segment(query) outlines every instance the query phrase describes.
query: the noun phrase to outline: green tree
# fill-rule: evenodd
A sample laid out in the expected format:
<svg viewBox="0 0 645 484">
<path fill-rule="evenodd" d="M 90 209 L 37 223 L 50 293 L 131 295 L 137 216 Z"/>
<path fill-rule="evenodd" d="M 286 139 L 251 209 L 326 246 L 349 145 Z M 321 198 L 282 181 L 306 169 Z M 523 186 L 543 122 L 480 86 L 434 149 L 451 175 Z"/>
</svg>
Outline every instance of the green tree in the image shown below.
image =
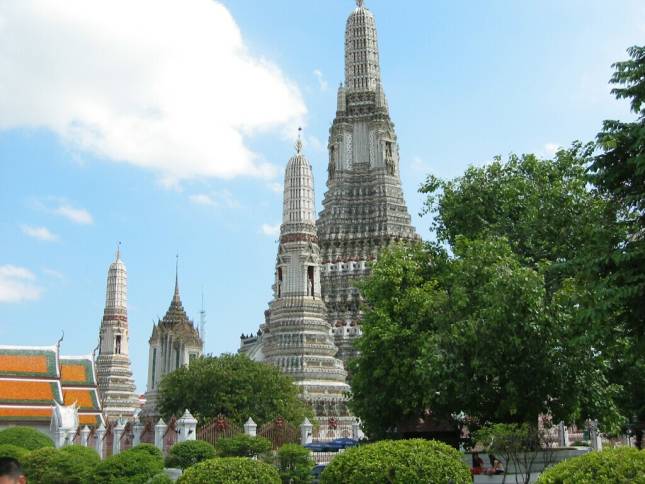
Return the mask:
<svg viewBox="0 0 645 484">
<path fill-rule="evenodd" d="M 224 415 L 241 425 L 250 417 L 259 425 L 272 420 L 279 416 L 298 425 L 307 417 L 313 417 L 312 411 L 298 398 L 298 390 L 291 379 L 280 372 L 278 368 L 262 363 L 252 361 L 245 355 L 233 355 L 225 354 L 218 357 L 205 357 L 197 359 L 188 367 L 183 367 L 164 377 L 160 387 L 160 410 L 166 416 L 181 414 L 187 407 L 200 422 L 204 423 L 220 414 Z"/>
<path fill-rule="evenodd" d="M 294 444 L 285 444 L 278 450 L 276 462 L 283 484 L 306 484 L 312 481 L 311 472 L 315 465 L 314 461 L 309 450 L 300 445 Z"/>
<path fill-rule="evenodd" d="M 228 457 L 226 458 L 220 458 L 210 459 L 197 464 L 187 469 L 179 479 L 177 484 L 261 484 L 280 484 L 281 482 L 277 469 L 273 466 L 264 462 L 250 459 L 243 457 Z"/>
<path fill-rule="evenodd" d="M 581 310 L 579 302 L 586 297 L 585 290 L 570 279 L 562 280 L 557 290 L 547 291 L 545 277 L 551 266 L 545 261 L 535 266 L 527 266 L 505 238 L 470 240 L 457 235 L 451 256 L 436 246 L 398 246 L 382 253 L 362 287 L 367 306 L 363 324 L 363 335 L 356 344 L 361 354 L 350 363 L 353 374 L 351 406 L 371 436 L 384 437 L 401 421 L 421 416 L 430 408 L 435 418 L 446 419 L 460 411 L 482 423 L 490 421 L 514 423 L 537 422 L 538 415 L 549 413 L 556 419 L 575 420 L 591 415 L 604 418 L 608 424 L 617 425 L 620 417 L 614 400 L 618 389 L 608 381 L 605 370 L 606 359 L 594 349 L 598 334 L 578 316 Z"/>
<path fill-rule="evenodd" d="M 245 434 L 241 434 L 231 437 L 218 439 L 215 445 L 218 457 L 256 457 L 259 455 L 264 454 L 270 451 L 272 447 L 271 441 L 261 436 L 253 437 Z"/>
<path fill-rule="evenodd" d="M 630 100 L 631 109 L 638 118 L 632 122 L 609 120 L 604 122 L 602 131 L 596 136 L 600 151 L 590 168 L 591 181 L 620 207 L 621 211 L 617 220 L 626 233 L 625 240 L 598 264 L 601 281 L 608 289 L 609 299 L 616 309 L 616 320 L 622 329 L 621 340 L 624 346 L 621 352 L 623 362 L 619 377 L 627 388 L 623 405 L 627 412 L 641 422 L 640 431 L 645 425 L 645 239 L 645 109 L 645 47 L 634 46 L 627 50 L 632 59 L 614 64 L 615 72 L 610 82 L 617 86 L 612 92 L 619 99 Z"/>
<path fill-rule="evenodd" d="M 201 461 L 215 457 L 215 448 L 209 442 L 198 440 L 190 440 L 174 444 L 171 448 L 168 456 L 166 459 L 166 467 L 185 469 Z"/>
</svg>

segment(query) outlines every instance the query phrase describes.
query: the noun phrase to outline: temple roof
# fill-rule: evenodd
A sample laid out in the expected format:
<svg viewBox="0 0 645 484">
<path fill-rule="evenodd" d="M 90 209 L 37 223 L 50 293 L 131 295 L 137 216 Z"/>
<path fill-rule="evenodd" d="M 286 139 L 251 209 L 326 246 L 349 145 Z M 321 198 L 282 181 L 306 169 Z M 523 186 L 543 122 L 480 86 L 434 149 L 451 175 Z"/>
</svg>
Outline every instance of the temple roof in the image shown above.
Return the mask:
<svg viewBox="0 0 645 484">
<path fill-rule="evenodd" d="M 0 377 L 35 377 L 49 379 L 56 379 L 60 377 L 58 362 L 58 350 L 57 346 L 40 347 L 21 346 L 0 346 Z"/>
<path fill-rule="evenodd" d="M 61 384 L 64 386 L 96 386 L 97 382 L 96 381 L 94 362 L 91 355 L 75 357 L 64 356 L 60 358 L 61 374 Z"/>
</svg>

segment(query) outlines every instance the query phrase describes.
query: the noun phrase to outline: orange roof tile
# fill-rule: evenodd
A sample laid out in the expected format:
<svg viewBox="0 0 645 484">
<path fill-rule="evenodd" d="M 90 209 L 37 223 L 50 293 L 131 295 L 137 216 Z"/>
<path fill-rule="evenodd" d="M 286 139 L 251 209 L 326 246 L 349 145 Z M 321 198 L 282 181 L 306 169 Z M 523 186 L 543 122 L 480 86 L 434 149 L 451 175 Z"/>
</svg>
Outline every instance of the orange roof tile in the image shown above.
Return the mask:
<svg viewBox="0 0 645 484">
<path fill-rule="evenodd" d="M 71 388 L 63 387 L 64 405 L 71 405 L 77 403 L 80 411 L 87 410 L 91 410 L 100 411 L 100 406 L 98 396 L 95 388 Z"/>
<path fill-rule="evenodd" d="M 91 357 L 82 357 L 78 358 L 70 357 L 60 357 L 61 373 L 61 382 L 63 386 L 92 386 L 96 385 L 94 366 Z"/>
<path fill-rule="evenodd" d="M 52 407 L 44 407 L 26 406 L 22 407 L 0 406 L 0 420 L 5 421 L 21 422 L 26 421 L 39 421 L 48 422 L 51 420 L 52 412 Z"/>
<path fill-rule="evenodd" d="M 0 378 L 0 404 L 7 404 L 44 405 L 53 404 L 53 401 L 62 402 L 62 393 L 60 385 L 58 381 L 53 381 L 29 379 L 20 379 Z"/>
<path fill-rule="evenodd" d="M 26 347 L 22 348 L 18 347 L 0 346 L 0 376 L 9 377 L 27 377 L 50 378 L 54 379 L 59 378 L 59 371 L 57 363 L 58 356 L 56 347 Z"/>
</svg>

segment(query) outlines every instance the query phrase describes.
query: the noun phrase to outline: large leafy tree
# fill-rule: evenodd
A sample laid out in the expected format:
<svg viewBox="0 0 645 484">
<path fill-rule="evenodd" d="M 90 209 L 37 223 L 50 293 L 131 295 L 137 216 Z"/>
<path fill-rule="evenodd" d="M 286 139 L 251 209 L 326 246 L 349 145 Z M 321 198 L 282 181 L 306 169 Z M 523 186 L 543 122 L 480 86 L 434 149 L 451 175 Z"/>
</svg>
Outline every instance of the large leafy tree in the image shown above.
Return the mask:
<svg viewBox="0 0 645 484">
<path fill-rule="evenodd" d="M 598 264 L 602 278 L 610 295 L 610 301 L 615 305 L 617 312 L 616 320 L 624 326 L 622 377 L 627 390 L 623 405 L 636 421 L 640 421 L 643 428 L 645 419 L 645 108 L 645 47 L 634 46 L 627 50 L 632 59 L 614 64 L 615 72 L 611 81 L 616 86 L 612 91 L 618 99 L 629 99 L 631 108 L 638 118 L 630 123 L 612 120 L 605 121 L 597 139 L 600 151 L 590 169 L 591 180 L 597 186 L 622 209 L 618 221 L 627 234 L 623 243 Z"/>
<path fill-rule="evenodd" d="M 193 361 L 188 367 L 183 367 L 168 375 L 162 380 L 160 388 L 160 410 L 164 416 L 179 415 L 188 408 L 198 420 L 203 423 L 221 414 L 242 425 L 250 416 L 259 426 L 280 416 L 297 425 L 307 416 L 312 419 L 312 411 L 298 398 L 298 390 L 291 379 L 280 372 L 278 368 L 266 364 L 253 361 L 244 355 L 233 355 L 225 354 L 218 357 L 203 357 Z"/>
<path fill-rule="evenodd" d="M 536 422 L 540 413 L 551 413 L 555 418 L 571 420 L 591 415 L 604 417 L 607 422 L 616 422 L 617 414 L 614 399 L 617 388 L 609 383 L 603 371 L 605 360 L 592 346 L 597 335 L 577 316 L 581 310 L 578 301 L 586 296 L 573 280 L 564 280 L 558 289 L 548 293 L 545 284 L 548 262 L 536 268 L 525 266 L 506 239 L 491 237 L 480 241 L 456 237 L 452 257 L 435 246 L 398 246 L 383 253 L 362 288 L 369 305 L 363 324 L 363 335 L 357 343 L 361 355 L 352 362 L 353 410 L 361 417 L 369 435 L 381 438 L 402 421 L 422 415 L 429 408 L 438 419 L 449 419 L 452 414 L 461 411 L 480 422 Z"/>
</svg>

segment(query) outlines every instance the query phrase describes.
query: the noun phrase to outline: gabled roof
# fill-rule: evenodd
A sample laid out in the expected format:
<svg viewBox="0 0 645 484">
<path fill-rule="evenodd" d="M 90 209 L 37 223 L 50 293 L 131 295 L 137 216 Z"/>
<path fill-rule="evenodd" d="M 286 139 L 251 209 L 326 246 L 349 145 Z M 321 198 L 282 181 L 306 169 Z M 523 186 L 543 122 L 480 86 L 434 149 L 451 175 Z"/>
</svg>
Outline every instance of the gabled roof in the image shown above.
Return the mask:
<svg viewBox="0 0 645 484">
<path fill-rule="evenodd" d="M 0 377 L 31 377 L 49 379 L 58 379 L 60 376 L 58 364 L 58 350 L 57 346 L 40 347 L 0 346 Z"/>
<path fill-rule="evenodd" d="M 60 357 L 61 377 L 61 383 L 63 387 L 74 386 L 94 386 L 97 384 L 95 375 L 96 373 L 92 355 L 75 357 L 65 356 Z"/>
<path fill-rule="evenodd" d="M 29 379 L 21 378 L 0 378 L 0 405 L 16 405 L 20 404 L 25 405 L 52 405 L 54 401 L 62 403 L 63 399 L 62 389 L 58 380 Z"/>
<path fill-rule="evenodd" d="M 96 388 L 73 388 L 65 387 L 63 390 L 63 395 L 64 405 L 71 405 L 75 403 L 78 403 L 79 412 L 89 411 L 100 412 L 100 405 L 98 395 Z"/>
</svg>

